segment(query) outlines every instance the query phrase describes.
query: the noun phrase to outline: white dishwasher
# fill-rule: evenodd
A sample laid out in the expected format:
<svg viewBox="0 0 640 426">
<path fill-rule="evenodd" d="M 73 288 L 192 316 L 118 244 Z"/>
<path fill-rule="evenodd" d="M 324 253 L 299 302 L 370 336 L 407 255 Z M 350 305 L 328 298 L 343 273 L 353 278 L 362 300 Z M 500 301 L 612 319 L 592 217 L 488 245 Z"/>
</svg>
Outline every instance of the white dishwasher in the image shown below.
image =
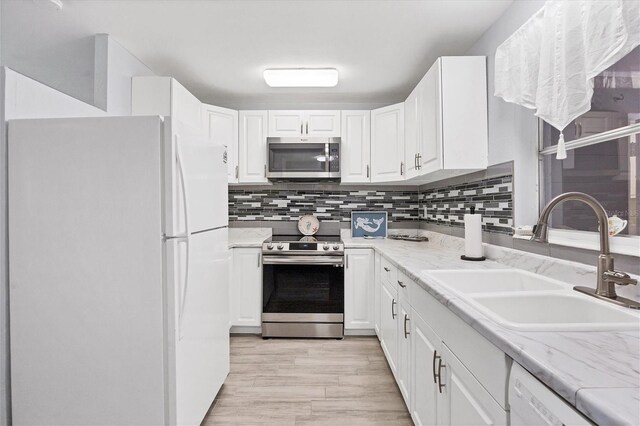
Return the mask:
<svg viewBox="0 0 640 426">
<path fill-rule="evenodd" d="M 514 362 L 511 369 L 508 394 L 510 408 L 511 426 L 526 426 L 555 425 L 559 426 L 586 425 L 594 424 L 580 414 L 574 408 L 519 365 Z"/>
</svg>

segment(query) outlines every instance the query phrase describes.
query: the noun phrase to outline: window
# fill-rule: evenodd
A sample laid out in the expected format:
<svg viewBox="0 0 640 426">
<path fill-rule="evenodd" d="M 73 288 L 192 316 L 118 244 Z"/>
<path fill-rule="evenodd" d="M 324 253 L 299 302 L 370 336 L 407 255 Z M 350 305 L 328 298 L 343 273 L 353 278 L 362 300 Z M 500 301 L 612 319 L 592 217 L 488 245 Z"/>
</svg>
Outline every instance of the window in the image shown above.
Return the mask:
<svg viewBox="0 0 640 426">
<path fill-rule="evenodd" d="M 639 186 L 640 155 L 640 46 L 594 79 L 594 93 L 591 104 L 591 110 L 579 117 L 565 129 L 564 136 L 567 143 L 567 159 L 560 161 L 555 158 L 559 133 L 556 129 L 541 120 L 540 132 L 541 156 L 540 181 L 542 205 L 561 193 L 572 191 L 584 192 L 593 196 L 603 205 L 609 217 L 614 215 L 627 222 L 627 227 L 618 235 L 634 240 L 632 247 L 638 247 L 640 228 L 638 213 L 640 207 L 638 195 Z M 558 206 L 552 214 L 551 228 L 592 233 L 597 232 L 597 220 L 589 207 L 580 202 L 570 201 Z"/>
</svg>

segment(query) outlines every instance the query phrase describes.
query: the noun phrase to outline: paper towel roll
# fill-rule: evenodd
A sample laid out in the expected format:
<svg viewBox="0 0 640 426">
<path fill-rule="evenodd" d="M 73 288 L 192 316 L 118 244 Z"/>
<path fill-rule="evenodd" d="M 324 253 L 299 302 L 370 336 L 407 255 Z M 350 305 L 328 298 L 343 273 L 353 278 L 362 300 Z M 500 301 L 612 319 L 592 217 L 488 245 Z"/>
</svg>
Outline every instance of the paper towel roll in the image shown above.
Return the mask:
<svg viewBox="0 0 640 426">
<path fill-rule="evenodd" d="M 465 256 L 472 258 L 479 258 L 483 256 L 482 237 L 482 231 L 481 214 L 464 214 L 465 236 Z"/>
</svg>

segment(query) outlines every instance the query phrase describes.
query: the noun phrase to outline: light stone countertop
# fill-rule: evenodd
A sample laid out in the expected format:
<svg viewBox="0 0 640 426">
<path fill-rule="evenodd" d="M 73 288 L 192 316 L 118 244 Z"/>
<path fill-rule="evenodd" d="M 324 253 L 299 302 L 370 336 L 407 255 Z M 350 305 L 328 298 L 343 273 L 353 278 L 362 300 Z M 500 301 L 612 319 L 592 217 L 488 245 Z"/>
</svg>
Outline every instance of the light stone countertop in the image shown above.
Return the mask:
<svg viewBox="0 0 640 426">
<path fill-rule="evenodd" d="M 546 332 L 515 331 L 498 325 L 444 286 L 429 277 L 428 270 L 457 269 L 495 269 L 516 268 L 526 270 L 560 280 L 572 285 L 595 286 L 595 268 L 589 266 L 491 245 L 485 245 L 485 254 L 490 260 L 482 262 L 468 262 L 460 259 L 464 246 L 464 239 L 427 231 L 419 231 L 429 237 L 429 242 L 412 242 L 387 239 L 350 238 L 349 230 L 343 230 L 342 237 L 346 248 L 372 248 L 385 257 L 455 314 L 589 418 L 598 424 L 640 424 L 640 331 Z M 270 235 L 270 229 L 250 228 L 229 228 L 229 247 L 260 247 L 262 241 Z"/>
</svg>

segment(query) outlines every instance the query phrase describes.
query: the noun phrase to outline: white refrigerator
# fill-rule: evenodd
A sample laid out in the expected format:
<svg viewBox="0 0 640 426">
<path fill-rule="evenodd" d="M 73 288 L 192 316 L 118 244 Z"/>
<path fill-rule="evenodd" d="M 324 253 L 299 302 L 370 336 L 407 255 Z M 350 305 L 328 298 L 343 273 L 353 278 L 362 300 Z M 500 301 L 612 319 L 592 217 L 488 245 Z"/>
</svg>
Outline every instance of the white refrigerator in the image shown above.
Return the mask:
<svg viewBox="0 0 640 426">
<path fill-rule="evenodd" d="M 13 120 L 8 125 L 11 378 L 13 424 L 99 424 L 122 425 L 200 424 L 229 371 L 228 284 L 229 255 L 227 237 L 228 220 L 226 150 L 195 130 L 166 118 L 147 116 L 61 119 Z"/>
</svg>

